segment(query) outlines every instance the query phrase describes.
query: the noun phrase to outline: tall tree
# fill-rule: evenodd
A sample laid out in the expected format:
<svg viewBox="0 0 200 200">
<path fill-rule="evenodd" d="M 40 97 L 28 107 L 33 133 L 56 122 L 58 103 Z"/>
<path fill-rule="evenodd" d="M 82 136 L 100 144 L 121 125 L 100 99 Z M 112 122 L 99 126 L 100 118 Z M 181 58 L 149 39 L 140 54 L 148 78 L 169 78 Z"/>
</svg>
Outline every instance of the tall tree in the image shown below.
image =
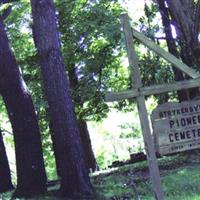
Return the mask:
<svg viewBox="0 0 200 200">
<path fill-rule="evenodd" d="M 70 83 L 70 86 L 72 90 L 72 95 L 75 105 L 81 139 L 82 145 L 83 143 L 84 157 L 88 169 L 96 170 L 96 163 L 92 149 L 92 147 L 86 121 L 93 120 L 99 120 L 105 117 L 109 109 L 103 100 L 103 92 L 105 89 L 105 83 L 109 75 L 108 71 L 112 69 L 120 53 L 119 47 L 120 37 L 120 30 L 118 18 L 122 10 L 119 4 L 115 1 L 102 0 L 98 1 L 87 0 L 83 1 L 79 0 L 75 1 L 66 0 L 64 5 L 62 1 L 57 1 L 59 30 L 61 34 L 62 48 Z M 114 56 L 114 49 L 116 50 Z"/>
<path fill-rule="evenodd" d="M 81 141 L 83 148 L 83 154 L 87 169 L 90 170 L 94 171 L 97 169 L 97 165 L 93 150 L 92 151 L 92 146 L 88 129 L 86 121 L 83 119 L 78 119 L 78 122 L 77 120 L 80 135 Z M 69 67 L 68 70 L 69 80 L 71 89 L 76 90 L 77 87 L 78 89 L 78 78 L 76 73 L 75 66 L 71 67 Z M 76 98 L 74 98 L 74 101 L 81 107 L 83 107 L 83 103 L 80 94 L 77 93 Z"/>
<path fill-rule="evenodd" d="M 16 158 L 17 174 L 17 187 L 14 195 L 17 197 L 24 197 L 44 193 L 46 190 L 46 177 L 43 160 L 41 143 L 40 138 L 40 133 L 35 112 L 33 103 L 27 87 L 22 77 L 14 55 L 11 50 L 3 22 L 3 14 L 0 18 L 0 61 L 0 92 L 2 96 L 5 103 L 8 114 L 12 127 L 14 135 L 15 149 Z"/>
<path fill-rule="evenodd" d="M 157 1 L 158 3 L 160 12 L 162 20 L 163 28 L 164 26 L 164 31 L 166 36 L 166 40 L 169 52 L 178 58 L 180 58 L 179 53 L 177 49 L 177 45 L 175 40 L 173 37 L 171 23 L 169 11 L 167 7 L 166 8 L 166 4 L 163 0 L 159 0 Z M 176 68 L 174 66 L 173 69 L 175 81 L 180 81 L 184 80 L 184 76 L 182 72 Z M 186 90 L 179 90 L 181 91 L 177 91 L 178 99 L 181 101 L 187 100 L 188 98 L 188 94 Z"/>
<path fill-rule="evenodd" d="M 168 47 L 172 53 L 176 56 L 179 54 L 181 59 L 185 63 L 189 66 L 195 68 L 199 70 L 200 61 L 199 56 L 199 41 L 198 36 L 199 38 L 200 18 L 200 1 L 186 0 L 187 1 L 178 0 L 174 1 L 168 0 L 158 0 L 158 2 L 163 22 L 165 29 L 165 33 L 168 41 L 167 42 Z M 169 39 L 170 41 L 169 35 L 173 33 L 171 28 L 172 24 L 175 28 L 176 32 L 176 43 L 178 44 L 177 48 L 172 51 L 172 41 L 170 44 Z M 191 99 L 199 95 L 199 89 L 197 88 L 195 89 L 190 89 L 187 96 L 187 99 Z M 188 76 L 180 76 L 180 72 L 176 71 L 175 73 L 175 77 L 180 80 L 183 78 L 188 79 Z M 180 96 L 180 100 L 186 100 L 185 95 Z"/>
<path fill-rule="evenodd" d="M 4 144 L 1 128 L 0 131 L 0 193 L 8 191 L 14 189 L 13 185 L 12 185 L 10 169 L 7 156 Z"/>
<path fill-rule="evenodd" d="M 60 47 L 59 34 L 57 29 L 55 9 L 52 0 L 39 1 L 35 0 L 31 0 L 33 23 L 33 37 L 38 51 L 41 67 L 44 84 L 44 88 L 49 106 L 49 113 L 52 124 L 52 127 L 54 135 L 54 140 L 57 152 L 55 155 L 59 155 L 61 162 L 61 186 L 60 190 L 64 196 L 72 196 L 77 193 L 90 195 L 93 194 L 93 190 L 85 164 L 83 157 L 83 152 L 79 136 L 78 128 L 73 107 L 72 98 L 71 100 L 69 84 L 65 71 L 64 63 Z"/>
</svg>

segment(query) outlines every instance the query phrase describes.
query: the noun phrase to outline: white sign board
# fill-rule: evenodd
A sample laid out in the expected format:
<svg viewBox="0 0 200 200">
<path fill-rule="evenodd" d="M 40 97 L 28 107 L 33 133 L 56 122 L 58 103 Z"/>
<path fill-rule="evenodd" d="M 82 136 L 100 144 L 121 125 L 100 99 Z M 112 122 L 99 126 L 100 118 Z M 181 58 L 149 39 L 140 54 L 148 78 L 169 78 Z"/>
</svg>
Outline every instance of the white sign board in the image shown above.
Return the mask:
<svg viewBox="0 0 200 200">
<path fill-rule="evenodd" d="M 163 155 L 189 150 L 193 149 L 200 148 L 200 100 L 196 101 L 177 103 L 166 103 L 159 106 L 154 110 L 151 117 L 154 134 L 155 144 L 157 152 Z"/>
</svg>

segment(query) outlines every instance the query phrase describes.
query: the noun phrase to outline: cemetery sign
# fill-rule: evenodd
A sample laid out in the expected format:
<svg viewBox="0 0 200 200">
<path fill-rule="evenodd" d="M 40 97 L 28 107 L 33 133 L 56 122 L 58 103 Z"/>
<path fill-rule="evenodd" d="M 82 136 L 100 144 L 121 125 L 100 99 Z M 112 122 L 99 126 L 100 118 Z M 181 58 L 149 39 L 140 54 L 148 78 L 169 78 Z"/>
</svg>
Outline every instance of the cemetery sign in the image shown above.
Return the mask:
<svg viewBox="0 0 200 200">
<path fill-rule="evenodd" d="M 136 98 L 136 102 L 137 104 L 144 141 L 146 153 L 152 186 L 153 191 L 155 199 L 164 200 L 164 195 L 162 190 L 161 181 L 160 175 L 155 152 L 154 144 L 152 138 L 151 130 L 149 125 L 149 121 L 148 114 L 145 102 L 145 96 L 153 95 L 167 92 L 198 87 L 200 86 L 200 74 L 195 70 L 189 67 L 177 58 L 160 47 L 153 42 L 144 35 L 131 27 L 129 20 L 128 14 L 123 14 L 121 17 L 121 21 L 125 38 L 127 51 L 131 74 L 132 84 L 132 88 L 127 91 L 123 91 L 116 93 L 111 92 L 107 93 L 105 97 L 106 101 L 113 101 L 125 99 Z M 168 152 L 172 152 L 172 150 L 169 151 L 171 143 L 178 144 L 176 140 L 182 141 L 184 136 L 181 135 L 184 133 L 179 134 L 175 133 L 174 136 L 172 130 L 176 130 L 177 126 L 177 131 L 186 128 L 185 138 L 185 142 L 190 142 L 190 145 L 198 146 L 200 145 L 193 142 L 199 142 L 198 126 L 200 126 L 200 117 L 192 117 L 197 115 L 200 111 L 199 105 L 198 107 L 198 111 L 192 112 L 192 108 L 189 107 L 182 104 L 170 105 L 162 110 L 162 108 L 155 110 L 153 119 L 153 125 L 155 130 L 156 136 L 161 135 L 164 139 L 159 140 L 162 137 L 156 137 L 158 142 L 163 141 L 162 147 L 166 148 L 167 146 L 168 150 L 163 150 L 159 151 L 164 153 Z M 181 81 L 173 83 L 147 86 L 143 86 L 140 74 L 139 66 L 137 57 L 136 53 L 134 49 L 133 37 L 137 39 L 146 46 L 150 49 L 169 62 L 174 66 L 189 76 L 193 78 L 193 79 Z M 181 117 L 187 117 L 183 112 L 188 113 L 188 117 L 191 115 L 191 119 L 181 119 Z M 189 132 L 189 126 L 197 128 L 196 131 Z M 169 139 L 169 133 L 171 133 L 170 138 L 171 140 L 166 143 L 165 140 Z M 163 134 L 167 129 L 161 127 L 167 127 L 170 130 L 164 134 Z M 162 123 L 163 126 L 158 124 Z M 171 128 L 169 127 L 171 122 Z M 197 104 L 200 105 L 199 101 Z M 174 109 L 170 109 L 174 107 L 175 105 Z M 194 110 L 197 108 L 195 106 Z"/>
<path fill-rule="evenodd" d="M 159 154 L 164 155 L 193 149 L 200 148 L 200 100 L 195 101 L 191 101 L 179 103 L 176 102 L 166 103 L 159 106 L 154 110 L 151 117 L 154 135 L 154 138 L 156 150 Z"/>
</svg>

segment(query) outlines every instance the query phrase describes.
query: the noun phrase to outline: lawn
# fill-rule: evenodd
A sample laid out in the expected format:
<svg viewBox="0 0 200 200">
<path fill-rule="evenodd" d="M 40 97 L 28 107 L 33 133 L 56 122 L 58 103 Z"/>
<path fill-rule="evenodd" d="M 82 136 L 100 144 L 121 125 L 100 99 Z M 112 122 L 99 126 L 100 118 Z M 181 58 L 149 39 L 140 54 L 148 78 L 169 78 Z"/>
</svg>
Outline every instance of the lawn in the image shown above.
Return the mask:
<svg viewBox="0 0 200 200">
<path fill-rule="evenodd" d="M 151 185 L 149 181 L 149 176 L 147 164 L 146 162 L 140 162 L 142 163 L 133 164 L 125 166 L 120 168 L 96 175 L 92 179 L 96 189 L 99 199 L 133 200 L 137 199 L 146 200 L 153 200 L 154 198 L 151 191 Z M 160 159 L 159 160 L 159 166 L 162 180 L 162 184 L 166 200 L 200 200 L 200 153 L 196 151 L 191 152 L 186 154 L 181 154 Z"/>
<path fill-rule="evenodd" d="M 127 165 L 118 168 L 114 168 L 98 172 L 91 175 L 91 179 L 94 186 L 96 190 L 96 197 L 93 197 L 92 200 L 133 200 L 137 199 L 144 200 L 154 200 L 151 190 L 151 185 L 149 181 L 149 176 L 148 169 L 146 161 L 143 162 Z M 163 188 L 166 200 L 200 200 L 200 151 L 194 151 L 184 154 L 184 153 L 159 159 L 159 165 L 162 181 Z M 43 200 L 50 200 L 61 199 L 55 197 L 55 188 L 49 188 L 49 191 L 46 196 L 32 198 L 34 199 Z M 1 200 L 10 200 L 12 193 L 6 193 L 0 196 Z M 54 187 L 58 187 L 58 185 Z"/>
</svg>

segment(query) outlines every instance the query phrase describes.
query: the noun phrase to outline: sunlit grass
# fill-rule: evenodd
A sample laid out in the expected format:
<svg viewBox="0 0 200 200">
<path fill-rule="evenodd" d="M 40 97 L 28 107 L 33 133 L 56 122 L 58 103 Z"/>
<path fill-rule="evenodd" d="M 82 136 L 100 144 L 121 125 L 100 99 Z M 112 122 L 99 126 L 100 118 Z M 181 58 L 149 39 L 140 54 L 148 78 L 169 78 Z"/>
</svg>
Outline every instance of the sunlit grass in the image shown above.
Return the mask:
<svg viewBox="0 0 200 200">
<path fill-rule="evenodd" d="M 161 170 L 162 178 L 162 184 L 166 200 L 200 200 L 200 167 L 196 161 L 195 165 L 190 159 L 187 164 L 181 164 L 185 162 L 178 156 L 173 157 L 167 157 L 158 161 L 162 167 L 166 167 L 166 170 Z M 151 190 L 151 185 L 148 178 L 137 174 L 138 170 L 144 170 L 147 166 L 146 161 L 141 163 L 124 167 L 119 167 L 116 171 L 106 172 L 104 175 L 100 174 L 99 176 L 93 177 L 93 184 L 94 184 L 98 194 L 102 199 L 108 199 L 115 196 L 123 198 L 121 197 L 127 196 L 127 199 L 135 199 L 135 192 L 130 183 L 132 179 L 135 184 L 137 192 L 142 200 L 154 200 Z"/>
<path fill-rule="evenodd" d="M 91 177 L 92 183 L 96 190 L 97 196 L 93 200 L 110 200 L 115 198 L 118 199 L 135 200 L 135 192 L 136 190 L 142 200 L 154 200 L 151 190 L 151 185 L 149 181 L 149 177 L 147 167 L 147 162 L 145 161 L 139 163 L 128 165 L 121 167 L 108 170 L 97 173 L 92 174 Z M 199 154 L 192 153 L 188 157 L 184 155 L 179 155 L 170 157 L 166 157 L 159 160 L 160 170 L 161 173 L 163 190 L 164 190 L 165 200 L 200 200 L 200 167 L 199 163 L 200 158 Z M 33 199 L 42 200 L 50 200 L 59 199 L 54 196 L 56 192 L 55 188 L 54 190 L 49 191 L 46 196 L 38 197 L 29 200 L 35 200 Z M 5 200 L 10 200 L 12 193 L 4 193 L 6 194 L 0 195 L 0 199 Z"/>
</svg>

